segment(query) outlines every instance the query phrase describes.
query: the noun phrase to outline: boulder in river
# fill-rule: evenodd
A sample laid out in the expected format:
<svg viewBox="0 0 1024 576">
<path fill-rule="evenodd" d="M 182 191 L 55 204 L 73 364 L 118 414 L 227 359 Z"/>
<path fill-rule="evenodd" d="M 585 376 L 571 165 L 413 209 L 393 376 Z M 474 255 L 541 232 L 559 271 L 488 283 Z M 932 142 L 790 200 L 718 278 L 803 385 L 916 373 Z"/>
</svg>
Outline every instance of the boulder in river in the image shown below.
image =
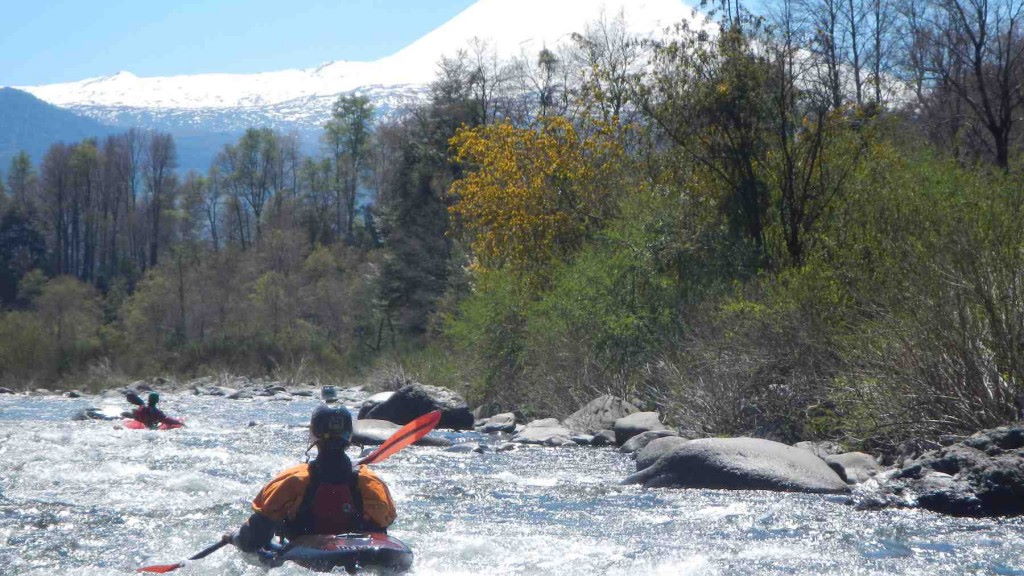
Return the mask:
<svg viewBox="0 0 1024 576">
<path fill-rule="evenodd" d="M 72 416 L 72 420 L 80 421 L 87 420 L 93 420 L 110 421 L 119 419 L 119 416 L 109 416 L 103 413 L 100 408 L 90 407 L 78 411 Z"/>
<path fill-rule="evenodd" d="M 528 444 L 534 444 L 546 446 L 566 446 L 575 444 L 571 437 L 572 435 L 569 429 L 560 424 L 558 420 L 553 418 L 548 418 L 530 422 L 512 438 L 513 442 Z"/>
<path fill-rule="evenodd" d="M 227 399 L 235 400 L 252 399 L 253 395 L 250 391 L 246 390 L 240 390 L 226 396 Z"/>
<path fill-rule="evenodd" d="M 663 456 L 669 453 L 678 446 L 688 441 L 687 439 L 676 436 L 665 436 L 667 437 L 656 438 L 648 442 L 647 445 L 635 453 L 636 466 L 638 471 L 647 468 Z"/>
<path fill-rule="evenodd" d="M 15 394 L 15 391 L 9 388 L 4 387 L 0 387 L 0 394 Z"/>
<path fill-rule="evenodd" d="M 510 433 L 514 431 L 516 426 L 516 417 L 512 412 L 494 415 L 482 421 L 478 427 L 479 430 L 484 433 L 497 433 L 501 432 Z"/>
<path fill-rule="evenodd" d="M 666 426 L 660 422 L 660 418 L 657 412 L 637 412 L 618 419 L 614 422 L 615 443 L 620 446 L 633 437 L 644 432 L 662 430 L 667 430 Z"/>
<path fill-rule="evenodd" d="M 881 490 L 889 505 L 915 505 L 934 511 L 953 515 L 979 517 L 1024 515 L 1024 422 L 1015 425 L 981 431 L 958 443 L 930 451 L 907 463 L 889 479 L 882 482 Z"/>
<path fill-rule="evenodd" d="M 822 460 L 810 452 L 770 440 L 751 438 L 706 438 L 684 442 L 672 448 L 646 468 L 640 470 L 626 479 L 626 483 L 640 483 L 647 487 L 766 490 L 820 493 L 841 493 L 849 490 L 847 484 Z M 656 442 L 663 442 L 669 438 L 655 440 L 648 448 Z"/>
<path fill-rule="evenodd" d="M 578 445 L 585 446 L 590 446 L 593 442 L 594 436 L 586 434 L 578 434 L 571 436 L 571 440 Z"/>
<path fill-rule="evenodd" d="M 82 394 L 76 390 L 70 390 L 66 392 L 62 395 L 66 398 L 79 398 L 83 395 Z"/>
<path fill-rule="evenodd" d="M 676 431 L 667 429 L 663 430 L 655 430 L 643 432 L 631 438 L 619 447 L 619 452 L 626 453 L 634 454 L 645 447 L 655 439 L 670 436 L 680 436 Z"/>
<path fill-rule="evenodd" d="M 590 445 L 597 447 L 614 445 L 616 441 L 615 431 L 606 429 L 601 431 L 594 435 L 591 441 Z"/>
<path fill-rule="evenodd" d="M 463 453 L 481 452 L 480 444 L 473 442 L 460 442 L 452 445 L 445 449 L 446 452 Z"/>
<path fill-rule="evenodd" d="M 612 395 L 603 395 L 591 401 L 564 420 L 564 426 L 573 432 L 592 435 L 607 429 L 612 429 L 616 421 L 620 418 L 638 412 L 637 408 L 628 402 Z"/>
<path fill-rule="evenodd" d="M 352 444 L 361 445 L 379 445 L 394 434 L 401 426 L 390 421 L 370 419 L 359 419 L 353 422 L 353 431 Z M 452 442 L 444 438 L 429 435 L 414 443 L 418 445 L 447 447 L 451 446 Z"/>
<path fill-rule="evenodd" d="M 885 469 L 870 455 L 862 452 L 848 452 L 835 455 L 827 455 L 824 460 L 843 480 L 850 484 L 858 484 L 866 481 Z"/>
<path fill-rule="evenodd" d="M 391 391 L 374 394 L 365 399 L 361 405 L 358 414 L 358 418 L 363 418 L 368 417 L 367 415 L 372 409 L 390 399 L 395 392 Z"/>
<path fill-rule="evenodd" d="M 405 424 L 420 416 L 435 410 L 440 410 L 442 414 L 438 427 L 459 430 L 469 430 L 473 428 L 474 419 L 464 399 L 452 390 L 442 387 L 417 383 L 413 383 L 402 387 L 386 400 L 366 411 L 363 416 L 367 418 L 387 420 L 399 424 Z M 364 414 L 362 408 L 359 414 Z"/>
</svg>

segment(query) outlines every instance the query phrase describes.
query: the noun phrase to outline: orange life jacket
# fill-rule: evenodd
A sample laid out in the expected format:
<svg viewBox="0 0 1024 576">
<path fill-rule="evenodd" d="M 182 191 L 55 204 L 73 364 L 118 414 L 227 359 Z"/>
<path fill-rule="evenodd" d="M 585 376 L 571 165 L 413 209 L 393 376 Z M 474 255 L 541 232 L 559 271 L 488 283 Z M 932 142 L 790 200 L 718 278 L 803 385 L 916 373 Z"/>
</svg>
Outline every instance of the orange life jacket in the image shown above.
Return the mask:
<svg viewBox="0 0 1024 576">
<path fill-rule="evenodd" d="M 339 534 L 359 531 L 363 529 L 362 523 L 363 513 L 362 499 L 358 489 L 358 472 L 354 470 L 347 481 L 339 483 L 322 481 L 316 465 L 309 465 L 309 481 L 301 503 L 294 519 L 286 522 L 284 533 L 288 538 L 303 534 Z"/>
</svg>

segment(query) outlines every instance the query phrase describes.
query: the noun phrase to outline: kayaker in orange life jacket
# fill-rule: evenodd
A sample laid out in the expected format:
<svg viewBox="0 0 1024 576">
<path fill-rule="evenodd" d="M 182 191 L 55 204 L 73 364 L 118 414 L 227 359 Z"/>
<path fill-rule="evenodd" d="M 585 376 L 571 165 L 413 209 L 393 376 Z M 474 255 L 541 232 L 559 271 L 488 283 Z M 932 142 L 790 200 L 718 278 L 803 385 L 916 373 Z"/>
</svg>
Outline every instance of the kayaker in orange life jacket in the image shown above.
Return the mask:
<svg viewBox="0 0 1024 576">
<path fill-rule="evenodd" d="M 262 489 L 252 503 L 253 514 L 232 537 L 232 543 L 243 551 L 254 552 L 267 547 L 275 534 L 288 538 L 306 534 L 338 534 L 354 532 L 383 532 L 396 518 L 395 506 L 385 483 L 365 466 L 354 467 L 345 450 L 352 438 L 352 417 L 346 409 L 320 406 L 313 413 L 310 423 L 310 442 L 317 447 L 317 456 L 313 461 L 290 468 L 282 472 Z"/>
</svg>

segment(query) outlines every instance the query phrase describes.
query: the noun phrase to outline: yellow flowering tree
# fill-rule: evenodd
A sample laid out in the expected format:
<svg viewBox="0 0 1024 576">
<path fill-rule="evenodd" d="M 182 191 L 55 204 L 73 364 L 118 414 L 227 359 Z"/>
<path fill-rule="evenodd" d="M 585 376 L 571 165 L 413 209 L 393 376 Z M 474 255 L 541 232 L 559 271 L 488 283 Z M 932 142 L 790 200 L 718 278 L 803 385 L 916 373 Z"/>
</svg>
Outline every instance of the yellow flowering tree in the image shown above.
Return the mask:
<svg viewBox="0 0 1024 576">
<path fill-rule="evenodd" d="M 449 193 L 456 199 L 449 210 L 469 241 L 478 269 L 508 268 L 534 276 L 552 261 L 573 253 L 613 210 L 613 194 L 620 185 L 624 155 L 621 147 L 611 130 L 599 129 L 583 136 L 564 117 L 546 117 L 537 129 L 518 128 L 506 123 L 460 129 L 451 141 L 456 160 L 468 168 L 467 173 L 451 185 Z"/>
</svg>

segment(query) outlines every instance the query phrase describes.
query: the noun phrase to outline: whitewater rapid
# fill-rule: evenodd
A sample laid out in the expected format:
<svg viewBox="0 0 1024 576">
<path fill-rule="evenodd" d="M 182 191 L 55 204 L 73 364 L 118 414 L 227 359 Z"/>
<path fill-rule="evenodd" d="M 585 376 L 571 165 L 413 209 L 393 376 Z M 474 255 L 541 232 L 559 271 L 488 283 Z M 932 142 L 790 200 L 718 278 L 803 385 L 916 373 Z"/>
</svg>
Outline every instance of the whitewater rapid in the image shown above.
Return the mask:
<svg viewBox="0 0 1024 576">
<path fill-rule="evenodd" d="M 412 447 L 373 467 L 391 488 L 400 515 L 391 532 L 415 550 L 414 575 L 538 575 L 987 574 L 1024 576 L 1024 519 L 956 519 L 918 510 L 856 511 L 835 496 L 699 490 L 647 490 L 617 483 L 634 469 L 631 459 L 610 449 L 525 447 L 502 453 L 456 453 L 437 448 Z M 76 411 L 94 405 L 114 414 L 126 405 L 119 397 L 67 399 L 52 397 L 0 396 L 0 575 L 126 575 L 141 565 L 179 561 L 214 542 L 248 517 L 248 500 L 277 472 L 304 459 L 307 421 L 315 399 L 235 401 L 164 393 L 161 407 L 170 415 L 184 417 L 189 427 L 167 432 L 123 430 L 111 422 L 70 420 Z M 267 572 L 230 547 L 174 572 L 179 575 L 263 575 Z M 278 576 L 312 573 L 288 564 L 269 573 Z M 482 439 L 477 434 L 447 434 L 455 441 Z"/>
</svg>

